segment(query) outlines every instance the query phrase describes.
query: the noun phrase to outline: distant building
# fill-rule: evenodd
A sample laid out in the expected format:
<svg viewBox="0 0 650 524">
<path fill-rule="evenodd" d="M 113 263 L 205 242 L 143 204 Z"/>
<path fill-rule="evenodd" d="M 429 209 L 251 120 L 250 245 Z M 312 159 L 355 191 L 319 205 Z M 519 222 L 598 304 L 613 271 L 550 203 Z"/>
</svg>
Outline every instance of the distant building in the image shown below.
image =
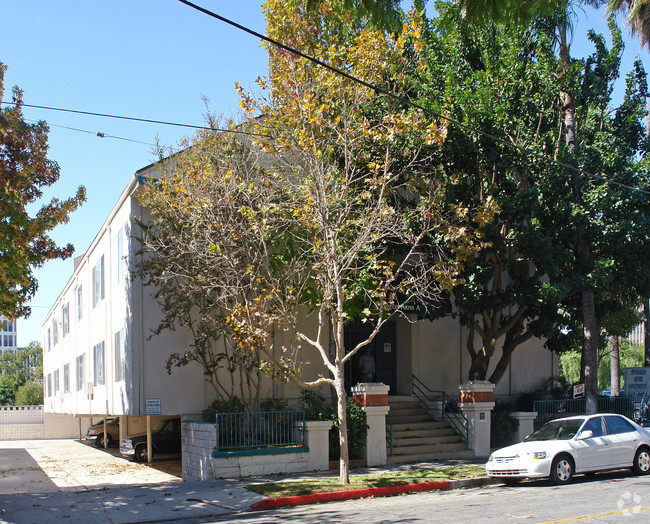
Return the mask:
<svg viewBox="0 0 650 524">
<path fill-rule="evenodd" d="M 1 317 L 0 318 L 0 353 L 8 350 L 15 352 L 17 348 L 17 325 L 16 321 L 9 321 Z"/>
<path fill-rule="evenodd" d="M 642 322 L 634 328 L 628 335 L 627 337 L 630 342 L 634 344 L 644 344 L 644 323 Z M 642 311 L 642 306 L 639 310 Z"/>
</svg>

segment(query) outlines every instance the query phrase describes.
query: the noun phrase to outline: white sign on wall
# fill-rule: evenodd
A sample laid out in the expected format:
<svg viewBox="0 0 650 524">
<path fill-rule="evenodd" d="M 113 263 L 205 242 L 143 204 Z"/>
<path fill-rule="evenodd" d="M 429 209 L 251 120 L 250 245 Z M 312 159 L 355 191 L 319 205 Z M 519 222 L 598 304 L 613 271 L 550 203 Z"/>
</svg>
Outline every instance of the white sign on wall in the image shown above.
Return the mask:
<svg viewBox="0 0 650 524">
<path fill-rule="evenodd" d="M 146 415 L 161 415 L 161 398 L 146 398 Z"/>
<path fill-rule="evenodd" d="M 650 367 L 638 367 L 636 368 L 625 368 L 625 395 L 632 398 L 636 401 L 641 401 L 647 389 L 650 382 Z"/>
</svg>

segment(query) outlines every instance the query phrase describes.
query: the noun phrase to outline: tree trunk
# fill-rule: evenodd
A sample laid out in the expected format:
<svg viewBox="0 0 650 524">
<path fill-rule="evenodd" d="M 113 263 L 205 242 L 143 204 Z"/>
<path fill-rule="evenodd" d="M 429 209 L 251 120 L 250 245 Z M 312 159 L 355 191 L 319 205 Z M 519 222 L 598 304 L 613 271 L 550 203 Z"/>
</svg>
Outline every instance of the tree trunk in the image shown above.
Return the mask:
<svg viewBox="0 0 650 524">
<path fill-rule="evenodd" d="M 584 378 L 585 392 L 587 402 L 587 414 L 595 413 L 597 409 L 597 371 L 598 367 L 597 348 L 598 341 L 594 294 L 593 290 L 585 286 L 582 290 L 583 344 L 581 374 Z M 572 157 L 576 152 L 577 146 L 575 115 L 575 100 L 572 93 L 568 89 L 560 94 L 563 104 L 565 131 L 565 139 L 568 151 Z M 584 219 L 577 213 L 576 233 L 576 264 L 581 276 L 589 270 L 590 262 L 590 248 L 585 233 L 585 226 Z M 560 28 L 560 60 L 563 75 L 569 71 L 571 60 L 566 28 Z M 573 170 L 571 174 L 571 181 L 573 201 L 577 211 L 582 206 L 582 176 L 580 172 Z"/>
<path fill-rule="evenodd" d="M 335 379 L 335 387 L 337 394 L 337 408 L 339 424 L 340 463 L 339 483 L 343 484 L 349 484 L 349 457 L 347 427 L 346 404 L 346 394 L 344 386 L 344 379 L 343 366 L 337 366 L 337 373 Z"/>
<path fill-rule="evenodd" d="M 597 340 L 597 327 L 595 312 L 594 294 L 592 289 L 586 289 L 582 291 L 583 313 L 583 324 L 584 338 L 583 345 L 586 405 L 586 414 L 593 414 L 597 412 L 597 375 L 598 371 Z"/>
<path fill-rule="evenodd" d="M 644 364 L 646 367 L 650 367 L 650 302 L 647 298 L 644 303 L 644 358 Z"/>
<path fill-rule="evenodd" d="M 619 396 L 620 386 L 620 364 L 619 341 L 618 336 L 612 336 L 609 338 L 610 348 L 610 361 L 611 369 L 610 373 L 611 383 L 610 391 L 611 397 Z"/>
</svg>

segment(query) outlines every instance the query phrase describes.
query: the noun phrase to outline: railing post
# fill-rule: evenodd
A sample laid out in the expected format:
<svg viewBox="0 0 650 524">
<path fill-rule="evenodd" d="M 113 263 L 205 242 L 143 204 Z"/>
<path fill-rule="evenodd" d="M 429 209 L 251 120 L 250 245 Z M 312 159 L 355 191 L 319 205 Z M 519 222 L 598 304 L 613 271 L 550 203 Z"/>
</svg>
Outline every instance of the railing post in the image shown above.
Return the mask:
<svg viewBox="0 0 650 524">
<path fill-rule="evenodd" d="M 466 417 L 468 421 L 468 444 L 469 448 L 474 450 L 476 456 L 482 457 L 490 455 L 490 438 L 491 412 L 495 405 L 494 400 L 494 387 L 496 386 L 488 381 L 472 381 L 459 385 L 460 393 L 460 409 Z"/>
<path fill-rule="evenodd" d="M 390 409 L 388 402 L 388 394 L 390 386 L 379 383 L 362 383 L 352 388 L 353 398 L 354 402 L 362 407 L 366 413 L 367 419 L 367 423 L 369 427 L 366 442 L 365 450 L 367 466 L 384 465 L 387 463 L 386 443 L 386 416 Z"/>
</svg>

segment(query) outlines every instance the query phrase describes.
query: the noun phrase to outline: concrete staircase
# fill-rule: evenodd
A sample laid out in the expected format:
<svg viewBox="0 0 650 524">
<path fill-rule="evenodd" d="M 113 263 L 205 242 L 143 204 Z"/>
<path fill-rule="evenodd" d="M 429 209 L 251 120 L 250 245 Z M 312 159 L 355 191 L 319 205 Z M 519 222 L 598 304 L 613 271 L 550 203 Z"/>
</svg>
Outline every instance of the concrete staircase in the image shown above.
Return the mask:
<svg viewBox="0 0 650 524">
<path fill-rule="evenodd" d="M 434 421 L 432 415 L 420 404 L 419 400 L 413 397 L 389 397 L 390 412 L 387 416 L 387 433 L 392 423 L 393 447 L 392 456 L 389 445 L 387 449 L 388 464 L 411 462 L 422 462 L 439 460 L 473 458 L 474 454 L 473 450 L 468 450 L 466 443 L 449 421 Z"/>
</svg>

